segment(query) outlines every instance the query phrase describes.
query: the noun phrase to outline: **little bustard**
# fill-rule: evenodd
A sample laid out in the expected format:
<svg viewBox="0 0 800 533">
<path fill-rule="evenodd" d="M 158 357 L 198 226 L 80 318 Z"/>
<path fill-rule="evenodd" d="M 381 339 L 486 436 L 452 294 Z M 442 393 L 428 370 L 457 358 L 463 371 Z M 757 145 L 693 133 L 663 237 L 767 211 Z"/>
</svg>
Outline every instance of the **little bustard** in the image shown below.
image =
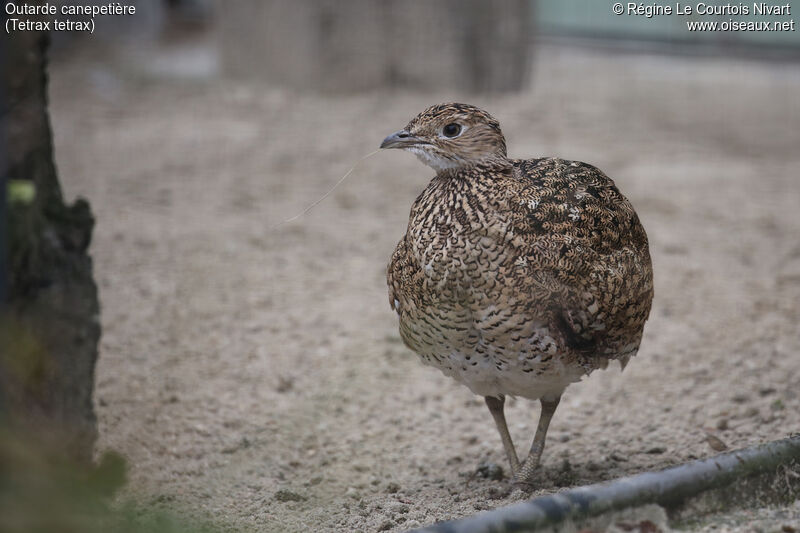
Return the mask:
<svg viewBox="0 0 800 533">
<path fill-rule="evenodd" d="M 589 164 L 555 158 L 509 159 L 498 121 L 484 111 L 471 105 L 451 103 L 431 106 L 382 142 L 381 148 L 399 148 L 412 152 L 438 173 L 412 205 L 407 231 L 392 255 L 387 274 L 390 305 L 399 315 L 401 339 L 424 360 L 484 397 L 498 429 L 516 483 L 530 485 L 542 454 L 548 427 L 565 387 L 615 359 L 623 366 L 637 352 L 653 297 L 653 279 L 647 236 L 631 204 L 604 173 Z M 524 462 L 520 464 L 505 421 L 504 404 L 506 394 L 541 401 L 541 415 L 530 452 Z"/>
</svg>

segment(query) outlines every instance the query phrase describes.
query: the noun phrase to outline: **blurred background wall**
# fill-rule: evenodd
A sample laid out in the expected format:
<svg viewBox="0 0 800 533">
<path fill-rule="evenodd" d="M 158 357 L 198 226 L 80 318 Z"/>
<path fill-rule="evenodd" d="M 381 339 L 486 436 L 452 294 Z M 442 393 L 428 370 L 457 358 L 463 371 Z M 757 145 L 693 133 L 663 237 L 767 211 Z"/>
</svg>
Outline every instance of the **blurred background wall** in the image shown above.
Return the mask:
<svg viewBox="0 0 800 533">
<path fill-rule="evenodd" d="M 800 58 L 800 34 L 796 31 L 687 31 L 686 21 L 738 21 L 783 20 L 756 16 L 748 3 L 749 15 L 634 16 L 613 14 L 612 3 L 583 0 L 556 2 L 541 0 L 408 0 L 401 3 L 358 0 L 339 2 L 332 0 L 238 0 L 224 3 L 211 0 L 140 0 L 129 3 L 138 7 L 135 17 L 98 17 L 97 34 L 54 33 L 55 47 L 61 51 L 82 40 L 102 41 L 127 48 L 123 51 L 149 71 L 181 77 L 217 75 L 262 81 L 300 91 L 335 93 L 381 89 L 453 89 L 478 93 L 516 92 L 527 85 L 532 71 L 533 50 L 536 42 L 554 42 L 667 54 L 732 55 L 791 60 Z M 161 55 L 150 53 L 153 45 L 161 46 Z M 194 43 L 193 49 L 180 49 L 180 44 Z M 172 44 L 172 56 L 162 48 Z"/>
<path fill-rule="evenodd" d="M 306 0 L 280 0 L 268 2 L 240 2 L 228 5 L 218 22 L 223 65 L 227 74 L 277 80 L 283 85 L 297 89 L 345 91 L 386 87 L 427 89 L 453 87 L 479 92 L 499 92 L 520 89 L 524 84 L 530 60 L 529 46 L 533 29 L 530 1 L 526 0 L 466 0 L 383 2 L 357 0 L 346 2 Z"/>
<path fill-rule="evenodd" d="M 752 3 L 708 1 L 699 3 L 712 9 L 716 6 L 745 6 L 749 14 L 731 15 L 708 15 L 699 13 L 696 9 L 698 2 L 637 2 L 636 4 L 668 6 L 675 12 L 677 3 L 694 8 L 691 14 L 679 16 L 641 16 L 615 15 L 612 9 L 613 2 L 600 2 L 588 0 L 573 0 L 565 2 L 553 2 L 545 0 L 534 0 L 538 28 L 547 36 L 585 39 L 590 38 L 608 41 L 624 41 L 648 45 L 647 50 L 678 51 L 688 52 L 690 47 L 697 53 L 730 53 L 734 51 L 774 57 L 796 57 L 800 51 L 800 38 L 796 31 L 687 31 L 687 21 L 735 21 L 739 22 L 773 20 L 778 19 L 756 15 Z M 769 7 L 791 5 L 790 1 L 777 4 L 767 3 Z M 792 17 L 783 17 L 786 21 Z"/>
</svg>

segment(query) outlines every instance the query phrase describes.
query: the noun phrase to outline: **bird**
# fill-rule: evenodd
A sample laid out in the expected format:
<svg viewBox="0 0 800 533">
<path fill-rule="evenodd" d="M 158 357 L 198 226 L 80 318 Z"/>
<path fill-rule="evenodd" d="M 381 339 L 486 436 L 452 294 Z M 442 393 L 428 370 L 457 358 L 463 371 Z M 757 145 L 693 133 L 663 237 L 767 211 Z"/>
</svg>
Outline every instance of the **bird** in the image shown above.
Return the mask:
<svg viewBox="0 0 800 533">
<path fill-rule="evenodd" d="M 609 177 L 590 164 L 553 157 L 510 159 L 498 120 L 484 110 L 470 104 L 448 103 L 429 106 L 402 129 L 384 138 L 379 148 L 406 150 L 437 172 L 411 206 L 407 229 L 391 256 L 387 271 L 389 303 L 398 316 L 401 340 L 425 362 L 483 397 L 499 433 L 515 486 L 530 489 L 534 484 L 544 448 L 548 428 L 566 387 L 615 359 L 623 370 L 631 357 L 637 354 L 653 300 L 653 273 L 647 236 L 634 208 Z M 527 458 L 520 462 L 503 413 L 507 396 L 525 398 L 542 404 L 538 424 Z"/>
</svg>

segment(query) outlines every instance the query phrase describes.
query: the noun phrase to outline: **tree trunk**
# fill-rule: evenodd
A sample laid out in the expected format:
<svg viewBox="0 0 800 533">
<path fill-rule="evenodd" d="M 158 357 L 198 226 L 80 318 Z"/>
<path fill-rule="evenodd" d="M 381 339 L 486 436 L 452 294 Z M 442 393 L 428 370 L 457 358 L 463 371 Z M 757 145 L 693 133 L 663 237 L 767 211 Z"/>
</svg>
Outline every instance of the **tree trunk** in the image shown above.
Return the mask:
<svg viewBox="0 0 800 533">
<path fill-rule="evenodd" d="M 80 199 L 71 205 L 65 205 L 53 160 L 52 139 L 47 107 L 46 53 L 49 41 L 49 34 L 38 32 L 16 32 L 2 36 L 3 76 L 0 86 L 0 129 L 4 153 L 0 160 L 0 185 L 8 196 L 0 207 L 0 215 L 5 223 L 5 245 L 0 251 L 3 299 L 0 303 L 0 424 L 33 433 L 46 446 L 51 446 L 80 460 L 90 461 L 96 433 L 96 421 L 92 401 L 95 363 L 100 332 L 97 290 L 92 275 L 92 262 L 87 252 L 94 221 L 88 202 Z"/>
</svg>

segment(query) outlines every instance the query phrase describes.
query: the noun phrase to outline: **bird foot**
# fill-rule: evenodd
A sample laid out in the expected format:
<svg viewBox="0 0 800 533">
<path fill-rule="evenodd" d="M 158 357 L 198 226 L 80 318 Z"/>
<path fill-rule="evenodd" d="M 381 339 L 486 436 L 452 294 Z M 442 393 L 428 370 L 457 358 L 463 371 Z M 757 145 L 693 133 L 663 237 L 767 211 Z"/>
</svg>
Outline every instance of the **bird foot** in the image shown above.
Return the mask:
<svg viewBox="0 0 800 533">
<path fill-rule="evenodd" d="M 526 479 L 516 476 L 512 480 L 512 486 L 515 491 L 518 490 L 526 494 L 532 493 L 535 488 L 535 484 L 531 478 Z"/>
<path fill-rule="evenodd" d="M 539 469 L 539 457 L 528 457 L 514 474 L 512 480 L 513 486 L 527 492 L 531 492 L 535 486 L 534 479 Z"/>
</svg>

